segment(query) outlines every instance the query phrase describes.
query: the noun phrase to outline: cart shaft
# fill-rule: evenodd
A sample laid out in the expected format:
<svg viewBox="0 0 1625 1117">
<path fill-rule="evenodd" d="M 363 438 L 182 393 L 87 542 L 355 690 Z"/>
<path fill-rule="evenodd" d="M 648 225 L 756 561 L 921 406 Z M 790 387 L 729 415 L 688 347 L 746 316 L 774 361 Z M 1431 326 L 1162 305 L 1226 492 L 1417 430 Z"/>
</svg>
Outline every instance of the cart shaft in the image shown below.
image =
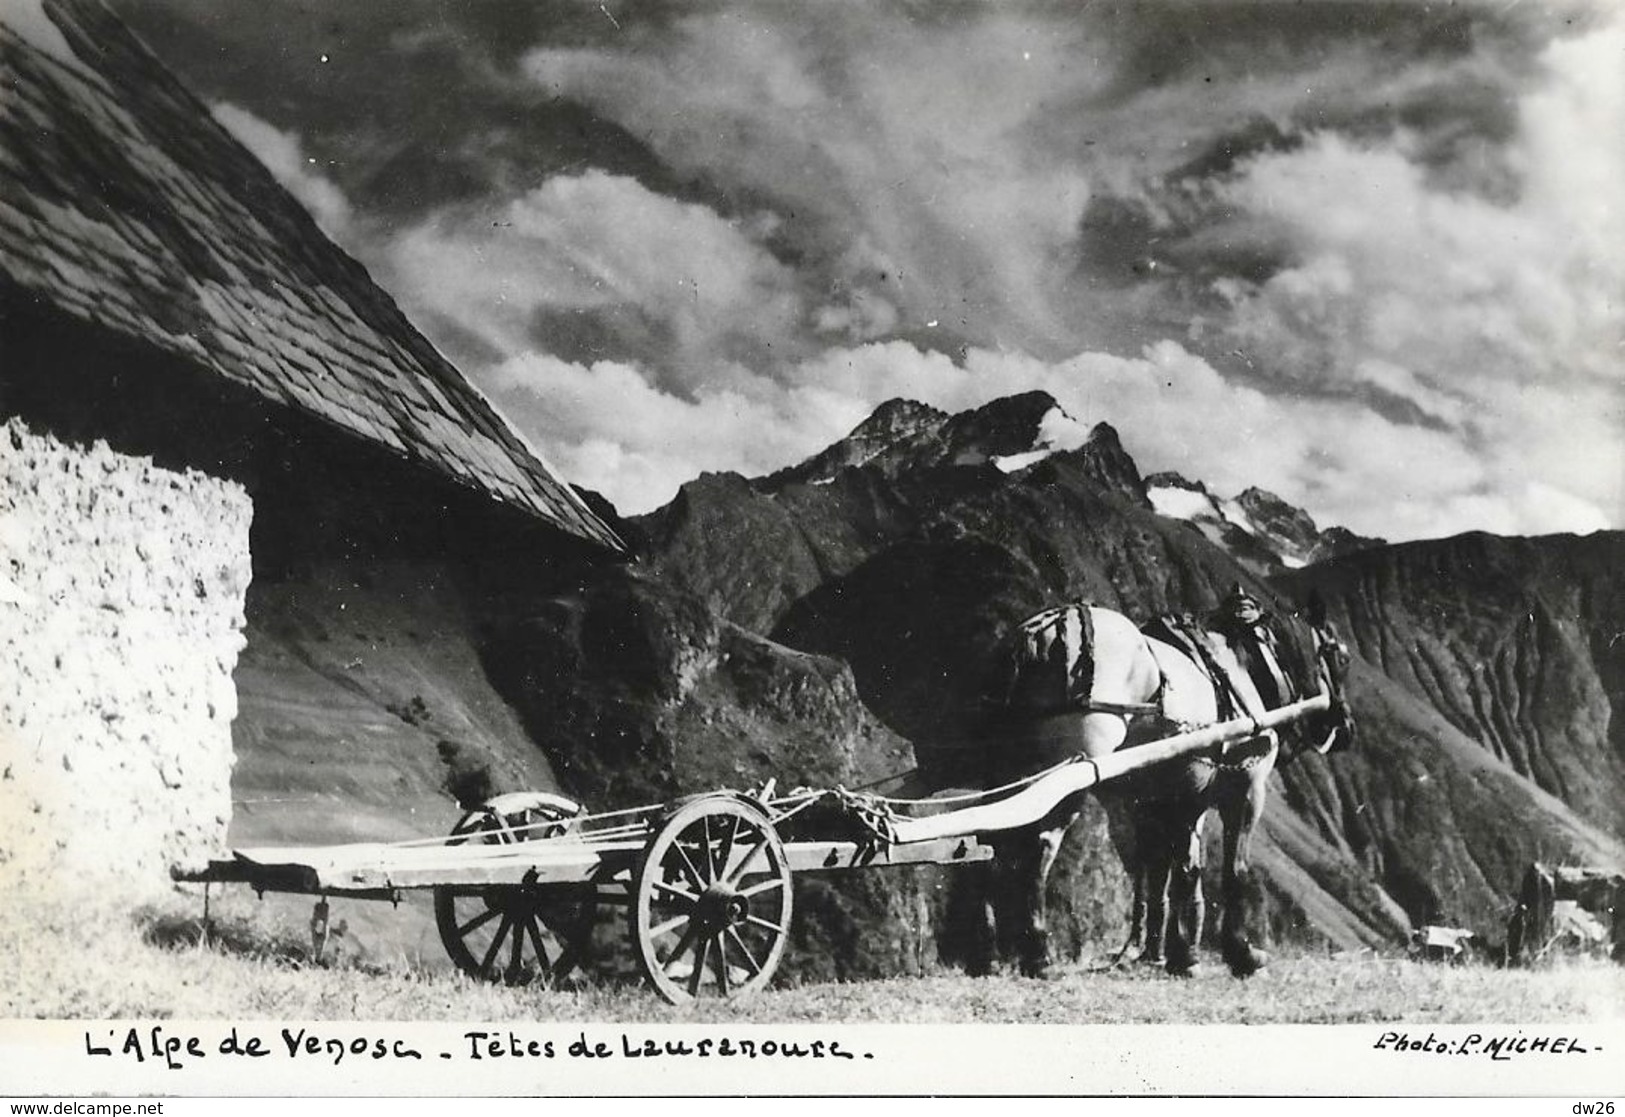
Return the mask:
<svg viewBox="0 0 1625 1117">
<path fill-rule="evenodd" d="M 1310 713 L 1329 709 L 1330 697 L 1323 694 L 1266 712 L 1255 719 L 1251 717 L 1238 718 L 1089 760 L 1080 758 L 1056 770 L 1006 799 L 919 819 L 904 819 L 893 824 L 895 841 L 906 844 L 955 836 L 1012 829 L 1041 821 L 1070 796 L 1122 775 L 1233 741 L 1241 740 Z"/>
</svg>

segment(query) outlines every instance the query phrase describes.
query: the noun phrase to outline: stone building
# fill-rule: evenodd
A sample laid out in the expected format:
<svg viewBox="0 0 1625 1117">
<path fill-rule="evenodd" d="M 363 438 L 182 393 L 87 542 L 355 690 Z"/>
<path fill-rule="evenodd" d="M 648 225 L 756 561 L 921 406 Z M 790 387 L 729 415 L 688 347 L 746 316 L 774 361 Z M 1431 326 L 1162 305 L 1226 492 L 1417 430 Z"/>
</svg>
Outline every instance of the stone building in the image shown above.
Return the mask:
<svg viewBox="0 0 1625 1117">
<path fill-rule="evenodd" d="M 511 779 L 546 783 L 546 762 L 526 757 L 517 720 L 485 678 L 477 633 L 511 589 L 558 584 L 624 550 L 620 540 L 426 340 L 359 264 L 325 238 L 308 214 L 98 0 L 19 0 L 0 13 L 0 573 L 0 871 L 22 879 L 67 871 L 161 884 L 168 868 L 219 849 L 233 814 L 251 837 L 285 830 L 309 841 L 408 826 L 419 808 Z"/>
</svg>

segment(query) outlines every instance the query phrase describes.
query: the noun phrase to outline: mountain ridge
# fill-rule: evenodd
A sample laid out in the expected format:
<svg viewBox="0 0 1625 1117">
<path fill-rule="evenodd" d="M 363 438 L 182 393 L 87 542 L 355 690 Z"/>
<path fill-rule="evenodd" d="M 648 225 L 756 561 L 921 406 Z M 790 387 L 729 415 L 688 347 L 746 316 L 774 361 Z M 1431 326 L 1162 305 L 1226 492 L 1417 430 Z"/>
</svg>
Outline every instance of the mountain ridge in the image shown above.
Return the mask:
<svg viewBox="0 0 1625 1117">
<path fill-rule="evenodd" d="M 1148 497 L 1159 514 L 1191 523 L 1208 538 L 1234 552 L 1262 572 L 1296 569 L 1338 556 L 1387 545 L 1383 539 L 1362 536 L 1338 525 L 1321 529 L 1307 512 L 1259 486 L 1250 486 L 1231 498 L 1216 497 L 1202 482 L 1189 480 L 1176 472 L 1163 471 L 1146 478 Z"/>
</svg>

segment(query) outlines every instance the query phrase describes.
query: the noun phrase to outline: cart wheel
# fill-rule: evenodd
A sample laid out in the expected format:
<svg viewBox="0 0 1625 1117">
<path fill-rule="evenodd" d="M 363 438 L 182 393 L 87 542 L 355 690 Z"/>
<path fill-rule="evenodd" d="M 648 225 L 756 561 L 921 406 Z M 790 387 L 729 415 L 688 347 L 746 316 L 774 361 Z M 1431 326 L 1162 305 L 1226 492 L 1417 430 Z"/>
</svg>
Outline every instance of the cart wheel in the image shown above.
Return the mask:
<svg viewBox="0 0 1625 1117">
<path fill-rule="evenodd" d="M 434 889 L 436 922 L 444 948 L 458 969 L 474 977 L 509 985 L 554 984 L 576 967 L 593 927 L 595 908 L 592 890 L 518 884 L 494 886 L 445 886 Z M 562 833 L 579 809 L 553 796 L 500 796 L 467 813 L 453 829 L 450 844 L 501 844 L 546 838 Z"/>
<path fill-rule="evenodd" d="M 707 996 L 726 998 L 749 995 L 769 983 L 785 949 L 792 912 L 791 876 L 781 839 L 761 810 L 733 797 L 710 796 L 687 803 L 670 816 L 649 844 L 634 876 L 633 935 L 641 968 L 661 996 L 675 1004 Z"/>
</svg>

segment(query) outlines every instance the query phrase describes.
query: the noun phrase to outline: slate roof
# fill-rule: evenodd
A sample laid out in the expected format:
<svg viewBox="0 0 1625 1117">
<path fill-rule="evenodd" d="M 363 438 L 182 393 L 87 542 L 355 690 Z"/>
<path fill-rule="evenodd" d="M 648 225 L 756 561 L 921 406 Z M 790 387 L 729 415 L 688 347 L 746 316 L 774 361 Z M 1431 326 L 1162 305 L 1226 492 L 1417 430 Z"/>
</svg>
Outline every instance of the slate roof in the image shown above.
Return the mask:
<svg viewBox="0 0 1625 1117">
<path fill-rule="evenodd" d="M 7 281 L 79 318 L 149 343 L 278 403 L 306 412 L 534 515 L 578 537 L 618 550 L 623 545 L 414 327 L 360 265 L 329 241 L 308 214 L 98 0 L 36 0 L 9 0 L 5 24 L 0 22 L 0 282 Z"/>
</svg>

